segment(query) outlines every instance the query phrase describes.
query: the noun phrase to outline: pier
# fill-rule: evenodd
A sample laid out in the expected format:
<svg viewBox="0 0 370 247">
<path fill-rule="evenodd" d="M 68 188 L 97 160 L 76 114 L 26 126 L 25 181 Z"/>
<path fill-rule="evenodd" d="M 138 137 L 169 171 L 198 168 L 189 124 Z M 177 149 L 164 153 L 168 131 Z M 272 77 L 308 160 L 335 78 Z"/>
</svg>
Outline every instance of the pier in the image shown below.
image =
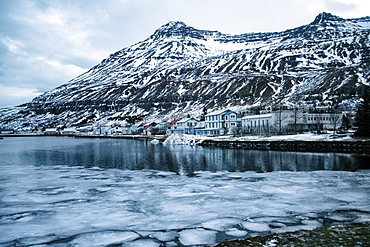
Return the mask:
<svg viewBox="0 0 370 247">
<path fill-rule="evenodd" d="M 254 150 L 263 150 L 282 151 L 305 152 L 328 152 L 349 153 L 366 154 L 370 154 L 370 140 L 346 141 L 236 141 L 214 140 L 205 140 L 198 145 L 209 147 L 215 147 L 236 148 L 240 148 Z"/>
</svg>

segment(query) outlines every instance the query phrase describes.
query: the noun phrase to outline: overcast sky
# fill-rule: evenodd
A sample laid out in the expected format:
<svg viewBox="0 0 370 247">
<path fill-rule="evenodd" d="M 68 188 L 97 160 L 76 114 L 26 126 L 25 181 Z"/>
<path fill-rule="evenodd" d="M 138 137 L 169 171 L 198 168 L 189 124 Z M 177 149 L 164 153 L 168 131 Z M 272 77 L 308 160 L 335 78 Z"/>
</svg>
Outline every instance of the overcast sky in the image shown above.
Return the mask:
<svg viewBox="0 0 370 247">
<path fill-rule="evenodd" d="M 145 39 L 161 26 L 170 21 L 176 20 L 183 21 L 188 25 L 198 29 L 207 30 L 215 30 L 229 34 L 238 34 L 252 32 L 258 32 L 281 31 L 310 23 L 320 12 L 329 12 L 344 18 L 356 18 L 370 15 L 370 0 L 220 0 L 0 0 L 0 107 L 12 106 L 27 102 L 36 96 L 65 83 L 89 69 L 114 52 Z"/>
</svg>

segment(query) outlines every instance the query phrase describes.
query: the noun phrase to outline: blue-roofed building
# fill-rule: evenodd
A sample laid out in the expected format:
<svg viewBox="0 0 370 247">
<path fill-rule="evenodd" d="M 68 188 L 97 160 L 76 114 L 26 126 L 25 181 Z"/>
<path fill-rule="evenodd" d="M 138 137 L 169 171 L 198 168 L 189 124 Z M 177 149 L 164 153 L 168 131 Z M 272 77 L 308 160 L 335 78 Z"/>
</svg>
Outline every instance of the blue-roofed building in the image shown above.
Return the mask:
<svg viewBox="0 0 370 247">
<path fill-rule="evenodd" d="M 220 110 L 212 112 L 206 115 L 205 116 L 205 127 L 206 128 L 197 130 L 195 134 L 205 136 L 220 135 L 224 135 L 229 134 L 231 128 L 240 128 L 241 126 L 241 120 L 242 119 L 238 118 L 237 113 L 231 110 L 227 109 L 224 110 Z"/>
</svg>

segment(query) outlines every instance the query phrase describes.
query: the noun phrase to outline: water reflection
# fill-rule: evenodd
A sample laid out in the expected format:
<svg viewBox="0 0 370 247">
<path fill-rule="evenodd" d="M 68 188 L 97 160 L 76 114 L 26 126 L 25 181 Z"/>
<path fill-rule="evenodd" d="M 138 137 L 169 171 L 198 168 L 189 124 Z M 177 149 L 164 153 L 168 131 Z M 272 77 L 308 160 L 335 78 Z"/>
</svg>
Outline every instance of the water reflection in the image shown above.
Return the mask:
<svg viewBox="0 0 370 247">
<path fill-rule="evenodd" d="M 181 174 L 193 175 L 195 171 L 252 171 L 262 172 L 283 171 L 343 170 L 369 169 L 370 156 L 360 155 L 329 153 L 308 153 L 286 152 L 252 150 L 236 149 L 206 148 L 195 146 L 172 146 L 154 145 L 149 142 L 143 141 L 119 139 L 88 139 L 53 137 L 37 138 L 8 138 L 0 142 L 0 152 L 1 162 L 40 165 L 63 165 L 110 168 L 137 170 L 150 169 L 175 172 Z"/>
</svg>

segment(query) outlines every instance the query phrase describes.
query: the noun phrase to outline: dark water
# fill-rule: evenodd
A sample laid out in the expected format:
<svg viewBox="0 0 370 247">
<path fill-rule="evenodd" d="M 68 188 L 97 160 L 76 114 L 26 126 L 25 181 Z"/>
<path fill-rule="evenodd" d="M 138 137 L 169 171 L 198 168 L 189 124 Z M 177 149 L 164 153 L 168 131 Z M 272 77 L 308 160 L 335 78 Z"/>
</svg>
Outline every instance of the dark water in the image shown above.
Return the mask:
<svg viewBox="0 0 370 247">
<path fill-rule="evenodd" d="M 112 168 L 127 170 L 141 170 L 146 169 L 168 171 L 184 174 L 191 175 L 196 171 L 253 171 L 262 172 L 285 171 L 345 170 L 370 169 L 370 156 L 365 155 L 330 153 L 308 153 L 286 152 L 215 148 L 205 148 L 197 146 L 171 146 L 155 145 L 147 141 L 141 141 L 126 139 L 87 139 L 67 137 L 28 137 L 26 138 L 7 138 L 0 141 L 0 162 L 37 165 L 65 165 L 91 167 Z"/>
</svg>

